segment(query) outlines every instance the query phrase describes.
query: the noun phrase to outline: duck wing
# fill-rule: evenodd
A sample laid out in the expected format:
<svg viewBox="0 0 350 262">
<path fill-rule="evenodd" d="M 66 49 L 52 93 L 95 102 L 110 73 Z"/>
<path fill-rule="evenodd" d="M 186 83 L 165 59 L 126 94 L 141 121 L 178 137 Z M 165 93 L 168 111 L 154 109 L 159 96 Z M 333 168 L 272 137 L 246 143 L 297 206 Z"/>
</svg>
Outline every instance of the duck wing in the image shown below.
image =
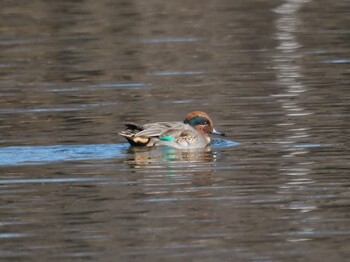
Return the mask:
<svg viewBox="0 0 350 262">
<path fill-rule="evenodd" d="M 152 137 L 157 137 L 169 135 L 175 136 L 180 135 L 183 129 L 189 125 L 184 124 L 181 122 L 158 122 L 156 123 L 152 123 L 143 125 L 142 128 L 143 130 L 139 132 L 135 133 L 135 136 Z"/>
</svg>

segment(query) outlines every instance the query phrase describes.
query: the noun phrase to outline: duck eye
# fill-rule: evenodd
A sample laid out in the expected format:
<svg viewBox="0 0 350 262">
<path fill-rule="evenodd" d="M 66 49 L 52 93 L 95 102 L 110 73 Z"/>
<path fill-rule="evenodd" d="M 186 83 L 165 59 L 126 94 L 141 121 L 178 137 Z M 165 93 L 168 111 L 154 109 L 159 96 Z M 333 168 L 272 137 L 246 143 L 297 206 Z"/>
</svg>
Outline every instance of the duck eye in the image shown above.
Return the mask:
<svg viewBox="0 0 350 262">
<path fill-rule="evenodd" d="M 210 122 L 206 120 L 202 122 L 202 125 L 208 125 L 209 123 Z"/>
</svg>

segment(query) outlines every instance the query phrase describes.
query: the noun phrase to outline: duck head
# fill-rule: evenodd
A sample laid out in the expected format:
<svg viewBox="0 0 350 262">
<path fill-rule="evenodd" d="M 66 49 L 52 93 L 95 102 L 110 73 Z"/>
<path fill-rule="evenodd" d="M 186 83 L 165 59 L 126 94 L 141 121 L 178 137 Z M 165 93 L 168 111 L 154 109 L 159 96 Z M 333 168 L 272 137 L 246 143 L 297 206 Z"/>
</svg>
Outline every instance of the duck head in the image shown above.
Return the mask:
<svg viewBox="0 0 350 262">
<path fill-rule="evenodd" d="M 208 114 L 204 112 L 198 111 L 193 111 L 187 115 L 184 121 L 185 124 L 188 124 L 194 128 L 198 131 L 205 135 L 212 134 L 214 134 L 222 136 L 227 136 L 226 133 L 215 130 L 213 126 L 213 123 Z"/>
</svg>

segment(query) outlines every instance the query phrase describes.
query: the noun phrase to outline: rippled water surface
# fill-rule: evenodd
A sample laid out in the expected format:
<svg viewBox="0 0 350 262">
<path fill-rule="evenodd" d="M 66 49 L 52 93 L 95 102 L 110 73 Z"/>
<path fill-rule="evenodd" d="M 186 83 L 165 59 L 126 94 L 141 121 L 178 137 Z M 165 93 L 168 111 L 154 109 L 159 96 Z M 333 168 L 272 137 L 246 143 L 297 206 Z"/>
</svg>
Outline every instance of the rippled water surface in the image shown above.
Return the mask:
<svg viewBox="0 0 350 262">
<path fill-rule="evenodd" d="M 349 0 L 219 1 L 143 1 L 139 0 L 121 1 L 1 1 L 0 8 L 0 261 L 347 261 L 350 256 L 350 164 L 349 148 L 350 76 L 350 4 Z M 191 151 L 162 148 L 147 149 L 132 148 L 117 134 L 126 122 L 146 123 L 152 121 L 181 121 L 191 110 L 204 110 L 212 116 L 215 128 L 229 133 L 226 139 L 214 138 L 211 148 Z"/>
</svg>

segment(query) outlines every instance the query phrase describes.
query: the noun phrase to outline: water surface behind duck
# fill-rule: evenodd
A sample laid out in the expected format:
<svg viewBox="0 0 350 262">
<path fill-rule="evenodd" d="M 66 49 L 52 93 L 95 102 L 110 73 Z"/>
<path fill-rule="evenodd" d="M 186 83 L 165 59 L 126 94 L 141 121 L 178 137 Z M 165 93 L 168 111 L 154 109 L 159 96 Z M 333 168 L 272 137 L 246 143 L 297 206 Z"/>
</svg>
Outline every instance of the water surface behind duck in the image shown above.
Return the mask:
<svg viewBox="0 0 350 262">
<path fill-rule="evenodd" d="M 348 217 L 350 200 L 349 188 L 349 52 L 348 38 L 349 30 L 348 1 L 216 1 L 204 3 L 197 1 L 102 1 L 86 1 L 31 1 L 30 9 L 26 2 L 4 2 L 1 7 L 0 54 L 0 128 L 1 132 L 0 163 L 0 261 L 124 261 L 193 261 L 324 261 L 345 261 L 349 257 L 350 225 Z M 191 151 L 162 148 L 153 149 L 131 148 L 116 134 L 126 122 L 179 121 L 191 110 L 204 110 L 213 118 L 215 128 L 230 134 L 226 140 L 216 138 L 211 148 Z"/>
</svg>

